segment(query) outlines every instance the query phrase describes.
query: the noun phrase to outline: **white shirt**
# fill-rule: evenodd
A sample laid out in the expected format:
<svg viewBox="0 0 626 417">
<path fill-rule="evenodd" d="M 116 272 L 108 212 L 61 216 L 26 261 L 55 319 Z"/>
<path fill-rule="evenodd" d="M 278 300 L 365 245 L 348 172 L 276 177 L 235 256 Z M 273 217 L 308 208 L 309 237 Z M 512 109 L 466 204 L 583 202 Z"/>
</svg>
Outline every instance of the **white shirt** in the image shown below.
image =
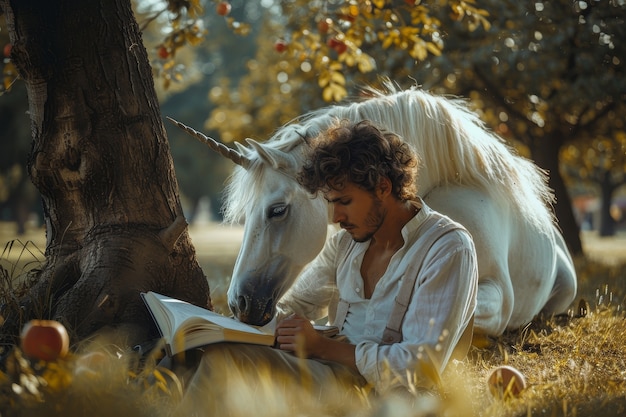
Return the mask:
<svg viewBox="0 0 626 417">
<path fill-rule="evenodd" d="M 433 211 L 420 200 L 414 203 L 422 208 L 401 230 L 405 243 L 392 257 L 386 271 L 377 283 L 370 299 L 364 298 L 360 265 L 370 242 L 351 242 L 345 254 L 337 254 L 339 241 L 343 230 L 330 237 L 320 254 L 307 267 L 279 304 L 280 311 L 294 312 L 315 321 L 326 316 L 329 304 L 338 291 L 339 297 L 351 304 L 341 332 L 356 346 L 356 365 L 361 375 L 378 390 L 387 389 L 397 385 L 430 385 L 429 376 L 419 372 L 425 367 L 416 365 L 429 356 L 437 372 L 443 371 L 455 346 L 466 328 L 475 310 L 478 277 L 476 255 L 472 238 L 465 229 L 453 231 L 444 235 L 434 243 L 417 273 L 416 284 L 402 326 L 402 341 L 391 345 L 381 344 L 382 336 L 392 310 L 402 277 L 415 254 L 419 251 L 428 234 L 435 230 L 417 230 Z M 407 370 L 412 371 L 410 376 L 411 382 L 407 379 Z"/>
</svg>

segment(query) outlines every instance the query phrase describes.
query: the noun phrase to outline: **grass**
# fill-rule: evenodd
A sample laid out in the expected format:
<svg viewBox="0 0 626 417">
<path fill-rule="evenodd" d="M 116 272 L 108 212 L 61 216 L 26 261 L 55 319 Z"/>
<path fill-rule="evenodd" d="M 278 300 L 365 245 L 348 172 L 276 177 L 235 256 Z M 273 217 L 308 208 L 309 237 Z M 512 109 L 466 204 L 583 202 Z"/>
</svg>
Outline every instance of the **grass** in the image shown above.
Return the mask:
<svg viewBox="0 0 626 417">
<path fill-rule="evenodd" d="M 228 379 L 224 376 L 219 398 L 213 399 L 211 412 L 198 410 L 198 415 L 233 416 L 280 416 L 291 417 L 307 415 L 326 416 L 468 416 L 472 417 L 541 416 L 626 416 L 626 322 L 623 311 L 626 292 L 626 262 L 623 239 L 608 244 L 588 235 L 584 240 L 589 257 L 576 260 L 580 288 L 578 299 L 569 315 L 539 319 L 520 331 L 508 333 L 497 339 L 487 340 L 479 347 L 473 347 L 465 360 L 451 363 L 442 378 L 442 383 L 437 396 L 401 397 L 387 395 L 371 398 L 362 395 L 359 402 L 347 402 L 342 395 L 333 395 L 321 401 L 301 386 L 288 386 L 269 370 L 257 369 L 257 384 L 252 384 L 247 375 L 229 373 Z M 0 373 L 0 416 L 38 416 L 57 415 L 80 416 L 173 416 L 181 397 L 180 379 L 155 364 L 159 358 L 149 357 L 142 363 L 136 353 L 125 350 L 119 334 L 88 341 L 63 361 L 48 363 L 34 363 L 22 358 L 18 349 L 4 374 Z M 210 280 L 214 305 L 218 310 L 227 311 L 224 296 L 241 231 L 216 228 L 208 235 L 192 228 L 191 235 L 198 250 L 198 257 Z M 493 397 L 485 381 L 492 369 L 505 364 L 515 367 L 524 374 L 528 387 L 517 396 Z M 18 275 L 38 263 L 40 242 L 14 243 L 9 253 L 5 253 L 0 260 L 5 270 Z M 218 236 L 222 252 L 216 252 L 210 246 L 211 236 Z M 223 364 L 223 373 L 229 372 L 229 367 Z"/>
</svg>

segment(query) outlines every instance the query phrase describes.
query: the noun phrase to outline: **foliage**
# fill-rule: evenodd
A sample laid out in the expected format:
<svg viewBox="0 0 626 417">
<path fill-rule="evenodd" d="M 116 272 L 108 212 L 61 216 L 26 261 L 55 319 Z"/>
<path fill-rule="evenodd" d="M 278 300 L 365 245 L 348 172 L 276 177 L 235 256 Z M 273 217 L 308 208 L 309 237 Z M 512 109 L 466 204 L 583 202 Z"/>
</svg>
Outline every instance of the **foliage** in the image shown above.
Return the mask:
<svg viewBox="0 0 626 417">
<path fill-rule="evenodd" d="M 199 75 L 197 71 L 192 71 L 193 62 L 203 58 L 192 52 L 204 43 L 208 36 L 218 37 L 214 25 L 218 17 L 223 20 L 231 32 L 243 37 L 251 32 L 251 24 L 237 21 L 231 16 L 216 16 L 206 11 L 201 0 L 167 0 L 152 2 L 145 2 L 141 0 L 136 0 L 136 13 L 142 31 L 145 35 L 144 40 L 148 49 L 151 53 L 151 61 L 155 78 L 160 82 L 160 97 L 177 84 L 184 87 L 197 80 Z M 219 5 L 224 2 L 214 2 Z"/>
<path fill-rule="evenodd" d="M 620 108 L 626 88 L 624 77 L 626 45 L 623 41 L 626 4 L 608 1 L 571 2 L 567 1 L 525 3 L 527 2 L 482 0 L 480 5 L 490 12 L 491 28 L 469 32 L 461 30 L 455 22 L 441 15 L 442 23 L 446 29 L 446 52 L 438 57 L 431 57 L 413 73 L 419 82 L 440 92 L 453 92 L 477 101 L 477 107 L 483 110 L 484 119 L 500 133 L 524 141 L 531 149 L 534 145 L 529 139 L 551 136 L 555 131 L 567 131 L 569 136 L 595 132 L 601 119 L 609 122 L 603 127 L 620 126 L 619 118 L 612 111 L 624 111 Z"/>
<path fill-rule="evenodd" d="M 623 128 L 623 98 L 626 93 L 624 28 L 625 4 L 607 1 L 534 3 L 482 0 L 478 10 L 466 9 L 464 13 L 449 13 L 445 8 L 431 7 L 428 14 L 416 14 L 424 5 L 399 5 L 391 1 L 380 10 L 369 2 L 362 2 L 362 8 L 339 8 L 334 14 L 313 2 L 308 8 L 293 2 L 284 2 L 285 11 L 295 15 L 285 22 L 268 13 L 270 32 L 282 33 L 288 47 L 279 53 L 261 36 L 257 61 L 263 56 L 264 66 L 251 65 L 250 78 L 257 78 L 257 83 L 278 84 L 291 93 L 292 97 L 283 96 L 283 107 L 268 102 L 285 121 L 294 116 L 292 109 L 307 110 L 324 104 L 297 93 L 302 84 L 317 77 L 325 100 L 336 101 L 346 96 L 344 89 L 349 79 L 354 84 L 376 82 L 376 77 L 382 74 L 397 80 L 412 79 L 428 88 L 441 93 L 453 93 L 468 97 L 487 123 L 503 136 L 521 141 L 531 150 L 536 148 L 539 141 L 551 141 L 558 148 L 563 142 L 583 137 L 589 138 L 598 132 Z M 423 36 L 430 36 L 431 54 L 418 53 L 418 59 L 410 53 L 419 42 L 411 42 L 406 34 L 419 32 L 424 26 L 430 32 L 420 32 Z M 347 39 L 348 49 L 337 55 L 322 39 Z M 241 99 L 240 112 L 255 120 L 257 105 Z M 362 69 L 375 68 L 376 75 L 363 78 L 358 75 L 363 55 L 370 63 Z M 354 14 L 354 21 L 346 25 L 345 19 Z M 250 91 L 247 83 L 237 92 Z M 411 12 L 410 18 L 402 18 L 403 13 Z M 269 71 L 254 73 L 259 67 Z M 359 20 L 366 16 L 371 18 L 364 22 Z M 323 68 L 318 68 L 318 61 L 323 62 Z M 459 23 L 459 16 L 467 19 Z M 282 72 L 288 76 L 276 76 Z"/>
<path fill-rule="evenodd" d="M 474 1 L 443 1 L 424 4 L 420 1 L 391 1 L 387 0 L 326 2 L 293 1 L 281 2 L 282 16 L 286 16 L 284 40 L 287 46 L 285 52 L 289 55 L 288 59 L 301 65 L 308 63 L 317 77 L 318 84 L 322 91 L 322 97 L 327 102 L 338 102 L 347 96 L 345 71 L 350 69 L 363 73 L 374 71 L 377 61 L 371 52 L 378 45 L 384 50 L 398 50 L 415 60 L 422 61 L 430 54 L 437 56 L 441 54 L 444 43 L 442 22 L 430 12 L 435 8 L 444 8 L 458 20 L 464 20 L 469 31 L 479 26 L 490 27 L 485 17 L 487 11 L 474 7 Z"/>
<path fill-rule="evenodd" d="M 317 81 L 325 101 L 339 101 L 347 96 L 345 71 L 349 68 L 364 73 L 374 70 L 377 62 L 368 50 L 379 44 L 383 50 L 399 50 L 416 60 L 424 60 L 429 54 L 440 55 L 444 44 L 442 22 L 430 12 L 438 7 L 447 10 L 454 20 L 463 21 L 466 28 L 471 31 L 480 26 L 488 29 L 487 12 L 475 6 L 473 0 L 440 0 L 427 5 L 418 0 L 318 1 L 291 0 L 278 2 L 271 6 L 268 15 L 281 24 L 283 33 L 274 43 L 274 51 L 286 55 L 290 61 L 304 65 L 317 75 Z M 196 46 L 208 35 L 199 18 L 203 10 L 198 0 L 183 1 L 171 0 L 160 6 L 146 22 L 154 20 L 163 13 L 169 12 L 169 32 L 157 48 L 157 53 L 163 61 L 163 75 L 167 81 L 172 78 L 167 70 L 174 66 L 173 58 L 178 50 L 188 45 Z M 221 7 L 228 3 L 223 0 L 215 0 L 216 12 L 224 16 L 229 26 L 236 34 L 247 35 L 250 31 L 250 25 L 230 17 L 230 4 L 227 9 Z"/>
<path fill-rule="evenodd" d="M 207 123 L 208 127 L 218 130 L 223 141 L 228 142 L 248 137 L 264 139 L 278 127 L 307 111 L 350 97 L 349 86 L 377 82 L 377 74 L 389 74 L 385 56 L 405 56 L 412 60 L 411 53 L 421 59 L 430 54 L 440 55 L 444 44 L 440 19 L 435 17 L 434 10 L 456 16 L 457 24 L 473 31 L 479 26 L 489 27 L 485 11 L 474 6 L 474 2 L 434 2 L 427 5 L 417 1 L 369 1 L 363 2 L 345 1 L 331 2 L 321 1 L 309 2 L 298 0 L 277 3 L 262 14 L 263 26 L 257 38 L 257 54 L 248 63 L 248 73 L 235 86 L 230 78 L 222 81 L 218 95 L 210 95 L 210 100 L 217 105 Z"/>
<path fill-rule="evenodd" d="M 561 158 L 567 178 L 571 181 L 580 181 L 593 184 L 602 184 L 610 176 L 610 183 L 617 187 L 626 184 L 626 130 L 616 130 L 610 137 L 599 135 L 590 140 L 586 141 L 582 144 L 574 142 L 562 149 Z"/>
</svg>

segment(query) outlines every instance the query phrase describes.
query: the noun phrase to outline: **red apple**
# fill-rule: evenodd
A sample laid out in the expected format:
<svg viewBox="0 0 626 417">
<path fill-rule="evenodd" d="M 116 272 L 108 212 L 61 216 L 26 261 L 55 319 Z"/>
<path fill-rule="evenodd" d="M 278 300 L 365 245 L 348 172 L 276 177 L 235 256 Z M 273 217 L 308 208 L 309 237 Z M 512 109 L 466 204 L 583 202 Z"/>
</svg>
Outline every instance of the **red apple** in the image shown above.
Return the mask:
<svg viewBox="0 0 626 417">
<path fill-rule="evenodd" d="M 317 26 L 318 26 L 318 30 L 320 34 L 326 34 L 329 30 L 330 27 L 332 23 L 332 20 L 328 18 L 321 18 L 323 19 L 319 20 Z"/>
<path fill-rule="evenodd" d="M 218 15 L 225 16 L 229 14 L 231 10 L 231 5 L 230 3 L 226 1 L 221 1 L 223 2 L 218 3 L 216 7 L 216 11 Z"/>
<path fill-rule="evenodd" d="M 158 56 L 162 59 L 167 59 L 169 56 L 169 52 L 166 47 L 162 46 L 158 48 Z"/>
<path fill-rule="evenodd" d="M 287 50 L 288 46 L 288 43 L 284 40 L 280 39 L 275 42 L 274 47 L 277 52 L 281 53 Z"/>
<path fill-rule="evenodd" d="M 334 50 L 339 54 L 340 54 L 344 53 L 347 49 L 347 45 L 343 41 L 333 37 L 334 38 L 329 38 L 327 41 L 327 46 Z"/>
<path fill-rule="evenodd" d="M 21 334 L 21 348 L 26 356 L 46 361 L 52 361 L 67 355 L 69 348 L 69 336 L 65 327 L 59 322 L 52 320 L 32 320 L 23 327 Z"/>
<path fill-rule="evenodd" d="M 337 53 L 339 54 L 343 54 L 347 49 L 347 45 L 342 41 L 337 41 L 337 43 L 334 48 Z"/>
</svg>

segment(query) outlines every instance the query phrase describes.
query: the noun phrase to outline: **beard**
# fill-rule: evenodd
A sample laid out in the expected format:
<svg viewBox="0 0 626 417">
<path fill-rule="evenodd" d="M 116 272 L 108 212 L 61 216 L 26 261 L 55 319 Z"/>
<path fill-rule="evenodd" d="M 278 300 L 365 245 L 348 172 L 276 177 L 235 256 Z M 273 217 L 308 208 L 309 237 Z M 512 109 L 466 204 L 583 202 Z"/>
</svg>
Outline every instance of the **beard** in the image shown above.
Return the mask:
<svg viewBox="0 0 626 417">
<path fill-rule="evenodd" d="M 369 211 L 365 219 L 365 225 L 364 225 L 367 230 L 364 235 L 360 236 L 352 236 L 355 242 L 365 242 L 371 239 L 374 234 L 378 231 L 382 224 L 385 218 L 386 214 L 382 208 L 382 202 L 378 197 L 374 197 L 371 209 Z"/>
</svg>

